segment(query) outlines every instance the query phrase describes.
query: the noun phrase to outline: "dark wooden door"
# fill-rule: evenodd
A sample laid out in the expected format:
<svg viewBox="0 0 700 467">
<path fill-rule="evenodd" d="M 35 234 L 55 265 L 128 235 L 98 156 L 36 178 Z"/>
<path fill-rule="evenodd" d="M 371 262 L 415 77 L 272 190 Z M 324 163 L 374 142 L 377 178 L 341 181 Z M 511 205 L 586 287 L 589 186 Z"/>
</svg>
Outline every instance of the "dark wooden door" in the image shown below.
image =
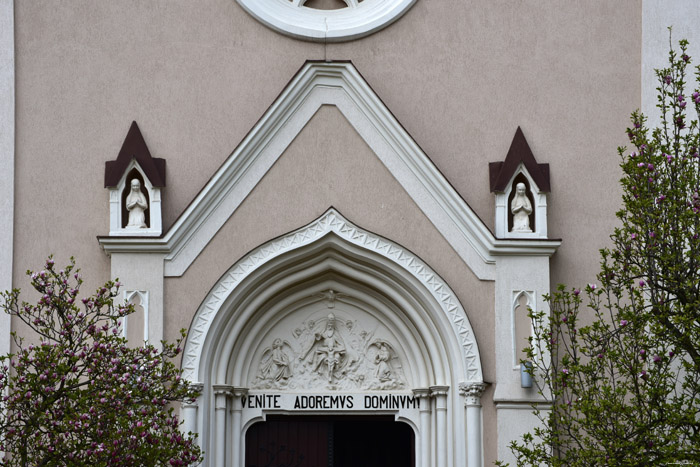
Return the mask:
<svg viewBox="0 0 700 467">
<path fill-rule="evenodd" d="M 414 454 L 415 448 L 413 431 L 408 425 L 393 421 L 393 417 L 330 417 L 270 416 L 267 421 L 254 424 L 246 433 L 246 467 L 411 467 L 415 465 Z"/>
</svg>

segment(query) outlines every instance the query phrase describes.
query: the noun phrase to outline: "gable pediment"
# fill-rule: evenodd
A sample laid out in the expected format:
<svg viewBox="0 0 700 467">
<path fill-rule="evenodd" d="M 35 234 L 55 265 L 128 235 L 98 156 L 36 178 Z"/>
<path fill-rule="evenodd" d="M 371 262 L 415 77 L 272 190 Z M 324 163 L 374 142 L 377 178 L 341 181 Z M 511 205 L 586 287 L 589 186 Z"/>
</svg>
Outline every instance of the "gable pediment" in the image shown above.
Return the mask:
<svg viewBox="0 0 700 467">
<path fill-rule="evenodd" d="M 155 239 L 136 239 L 105 237 L 98 239 L 106 252 L 162 252 L 165 256 L 165 276 L 181 276 L 323 105 L 335 106 L 344 117 L 477 277 L 484 280 L 494 280 L 496 257 L 503 254 L 552 255 L 560 242 L 550 240 L 498 240 L 453 188 L 350 62 L 325 62 L 310 61 L 303 66 L 255 126 L 163 237 Z"/>
</svg>

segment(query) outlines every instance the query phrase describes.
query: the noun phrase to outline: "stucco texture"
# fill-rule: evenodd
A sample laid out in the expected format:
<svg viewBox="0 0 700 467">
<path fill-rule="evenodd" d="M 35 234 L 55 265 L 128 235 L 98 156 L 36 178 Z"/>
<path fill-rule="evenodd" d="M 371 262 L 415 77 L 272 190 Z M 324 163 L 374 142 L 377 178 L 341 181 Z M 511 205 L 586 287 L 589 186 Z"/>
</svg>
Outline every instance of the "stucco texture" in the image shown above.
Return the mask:
<svg viewBox="0 0 700 467">
<path fill-rule="evenodd" d="M 164 224 L 169 226 L 229 154 L 306 59 L 350 59 L 420 145 L 485 222 L 493 227 L 493 200 L 488 188 L 488 162 L 503 160 L 517 125 L 521 126 L 538 161 L 551 164 L 550 236 L 564 239 L 564 244 L 553 260 L 553 282 L 586 283 L 597 269 L 597 250 L 606 240 L 618 202 L 616 146 L 623 144 L 628 113 L 639 106 L 641 12 L 638 1 L 611 2 L 603 0 L 562 4 L 551 1 L 420 1 L 394 25 L 364 39 L 328 46 L 287 38 L 258 23 L 232 0 L 181 1 L 165 0 L 66 1 L 16 3 L 17 121 L 17 181 L 16 232 L 47 232 L 15 237 L 15 278 L 50 251 L 66 255 L 76 252 L 89 278 L 106 279 L 109 267 L 93 237 L 108 232 L 107 195 L 102 185 L 104 161 L 115 158 L 131 121 L 136 119 L 154 156 L 168 159 L 167 187 L 164 191 Z"/>
<path fill-rule="evenodd" d="M 59 265 L 76 254 L 89 290 L 109 278 L 110 262 L 94 238 L 109 232 L 108 196 L 103 184 L 104 162 L 115 158 L 132 120 L 136 119 L 153 156 L 167 159 L 167 187 L 163 190 L 164 224 L 166 231 L 307 59 L 351 60 L 392 112 L 489 228 L 493 228 L 494 201 L 488 185 L 488 163 L 504 159 L 517 126 L 521 127 L 539 163 L 550 163 L 552 190 L 548 200 L 550 237 L 563 239 L 563 244 L 552 260 L 552 283 L 591 283 L 598 268 L 598 249 L 606 244 L 619 203 L 617 146 L 624 144 L 629 112 L 640 107 L 641 7 L 639 0 L 569 2 L 533 0 L 512 1 L 420 0 L 399 21 L 374 35 L 346 43 L 324 45 L 292 39 L 270 30 L 249 16 L 234 0 L 57 0 L 49 2 L 15 1 L 16 127 L 14 285 L 25 285 L 23 270 L 40 266 L 48 253 L 55 252 Z M 487 381 L 493 366 L 493 284 L 477 281 L 383 166 L 333 108 L 322 109 L 184 275 L 165 282 L 166 337 L 173 338 L 177 329 L 188 326 L 194 311 L 218 276 L 253 247 L 313 220 L 333 205 L 352 222 L 408 247 L 439 272 L 464 302 L 479 342 Z M 486 436 L 486 463 L 495 459 L 495 441 Z"/>
</svg>

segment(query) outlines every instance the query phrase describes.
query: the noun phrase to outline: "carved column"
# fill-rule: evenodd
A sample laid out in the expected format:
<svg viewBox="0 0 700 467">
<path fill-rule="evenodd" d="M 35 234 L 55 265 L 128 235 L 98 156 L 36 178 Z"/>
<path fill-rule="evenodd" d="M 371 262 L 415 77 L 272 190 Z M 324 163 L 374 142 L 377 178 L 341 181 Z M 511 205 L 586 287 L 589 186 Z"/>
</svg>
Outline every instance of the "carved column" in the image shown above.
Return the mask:
<svg viewBox="0 0 700 467">
<path fill-rule="evenodd" d="M 460 392 L 465 398 L 466 418 L 467 440 L 467 467 L 482 467 L 483 463 L 482 448 L 482 414 L 481 397 L 485 389 L 485 384 L 479 383 L 466 384 L 460 384 Z"/>
<path fill-rule="evenodd" d="M 413 389 L 414 395 L 419 398 L 420 404 L 420 435 L 419 456 L 420 462 L 417 466 L 421 467 L 430 467 L 430 425 L 431 421 L 430 418 L 431 408 L 430 389 L 426 388 Z"/>
<path fill-rule="evenodd" d="M 436 439 L 437 459 L 437 467 L 447 467 L 447 454 L 448 450 L 447 441 L 447 397 L 449 386 L 430 386 L 431 395 L 435 398 L 436 404 L 436 425 L 437 435 Z"/>
<path fill-rule="evenodd" d="M 243 450 L 243 439 L 241 435 L 242 425 L 242 412 L 243 406 L 242 401 L 242 397 L 248 394 L 248 388 L 234 387 L 232 393 L 233 391 L 232 416 L 233 414 L 232 433 L 232 442 L 233 450 L 231 467 L 241 467 L 244 465 Z"/>
<path fill-rule="evenodd" d="M 201 396 L 189 402 L 187 401 L 181 405 L 181 417 L 184 423 L 181 425 L 181 429 L 185 434 L 190 432 L 193 433 L 198 433 L 198 409 L 201 397 Z M 195 389 L 201 393 L 202 387 L 202 383 L 197 383 L 190 385 Z M 201 445 L 201 438 L 197 440 Z"/>
<path fill-rule="evenodd" d="M 215 449 L 214 458 L 216 467 L 226 467 L 226 430 L 227 408 L 227 403 L 232 387 L 227 385 L 213 385 L 215 400 Z"/>
</svg>

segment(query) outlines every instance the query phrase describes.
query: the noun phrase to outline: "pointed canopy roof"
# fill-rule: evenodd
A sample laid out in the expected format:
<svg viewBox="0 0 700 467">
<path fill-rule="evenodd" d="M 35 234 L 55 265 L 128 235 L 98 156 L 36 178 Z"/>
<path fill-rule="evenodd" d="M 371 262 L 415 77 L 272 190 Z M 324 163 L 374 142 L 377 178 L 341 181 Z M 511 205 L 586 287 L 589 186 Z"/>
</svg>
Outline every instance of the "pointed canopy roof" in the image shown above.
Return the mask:
<svg viewBox="0 0 700 467">
<path fill-rule="evenodd" d="M 136 122 L 133 121 L 116 160 L 106 162 L 105 173 L 105 187 L 116 187 L 124 174 L 132 159 L 136 160 L 154 187 L 165 187 L 165 171 L 166 163 L 165 159 L 153 158 L 150 153 Z"/>
<path fill-rule="evenodd" d="M 508 184 L 512 178 L 520 164 L 522 163 L 541 192 L 550 192 L 549 164 L 538 164 L 528 144 L 520 127 L 518 127 L 505 160 L 501 162 L 495 162 L 489 163 L 490 186 L 491 192 L 502 192 L 506 190 Z"/>
</svg>

